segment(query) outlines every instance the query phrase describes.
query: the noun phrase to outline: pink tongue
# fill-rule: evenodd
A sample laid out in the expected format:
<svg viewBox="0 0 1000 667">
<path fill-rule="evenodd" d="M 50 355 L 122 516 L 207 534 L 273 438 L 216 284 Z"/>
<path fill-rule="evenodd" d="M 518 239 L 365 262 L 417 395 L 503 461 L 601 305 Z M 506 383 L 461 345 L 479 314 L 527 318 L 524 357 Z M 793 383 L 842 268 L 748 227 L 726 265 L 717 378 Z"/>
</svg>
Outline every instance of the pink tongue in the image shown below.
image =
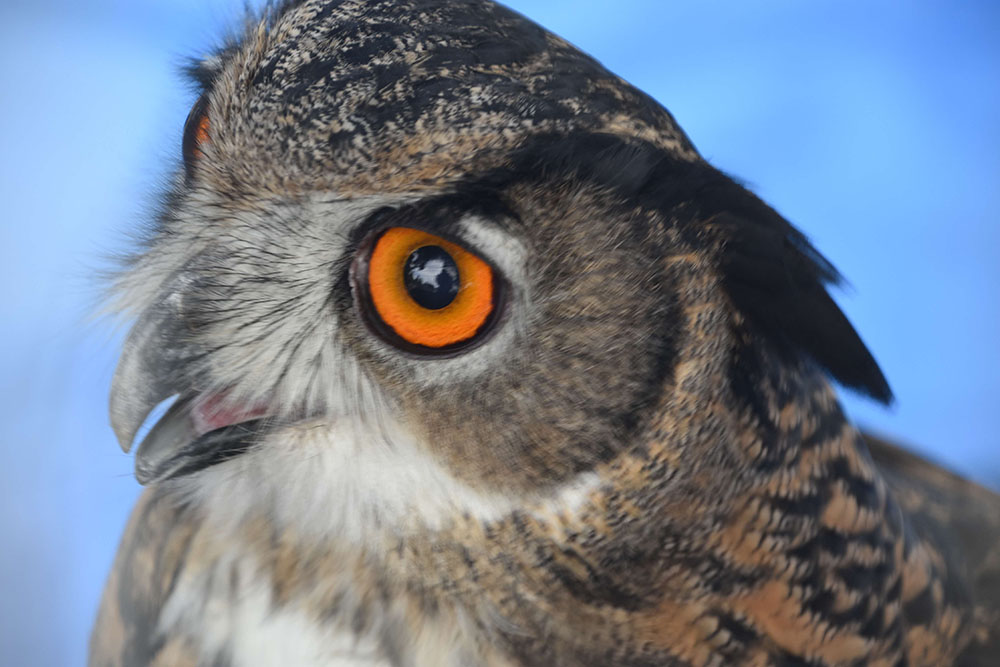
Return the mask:
<svg viewBox="0 0 1000 667">
<path fill-rule="evenodd" d="M 201 435 L 217 429 L 247 421 L 267 414 L 267 409 L 261 405 L 245 408 L 233 405 L 227 401 L 225 394 L 220 394 L 197 400 L 192 410 L 192 418 L 196 431 Z"/>
</svg>

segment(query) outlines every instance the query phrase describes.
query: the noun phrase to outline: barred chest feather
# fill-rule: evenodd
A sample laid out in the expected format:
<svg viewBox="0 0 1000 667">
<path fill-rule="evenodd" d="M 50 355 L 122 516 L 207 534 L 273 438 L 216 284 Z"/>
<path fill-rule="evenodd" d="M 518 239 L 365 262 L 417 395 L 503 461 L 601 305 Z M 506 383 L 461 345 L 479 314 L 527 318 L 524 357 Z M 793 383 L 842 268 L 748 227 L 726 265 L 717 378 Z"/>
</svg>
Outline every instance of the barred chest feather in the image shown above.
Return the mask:
<svg viewBox="0 0 1000 667">
<path fill-rule="evenodd" d="M 452 666 L 502 664 L 485 660 L 469 635 L 470 629 L 451 614 L 415 615 L 406 599 L 381 598 L 373 604 L 372 596 L 347 576 L 336 582 L 325 581 L 322 585 L 326 590 L 283 601 L 281 585 L 271 579 L 251 555 L 223 555 L 213 566 L 191 576 L 185 575 L 166 603 L 159 621 L 159 630 L 164 636 L 183 637 L 196 664 L 265 667 L 294 665 L 304 667 L 387 667 L 404 664 Z M 324 599 L 329 608 L 319 609 Z"/>
<path fill-rule="evenodd" d="M 223 561 L 178 586 L 168 601 L 160 620 L 159 629 L 164 635 L 187 637 L 200 662 L 207 664 L 229 664 L 234 666 L 325 665 L 380 667 L 391 663 L 381 658 L 372 638 L 355 634 L 350 628 L 349 613 L 335 614 L 324 624 L 294 606 L 278 604 L 271 587 L 259 574 L 259 566 L 250 558 L 237 556 Z"/>
</svg>

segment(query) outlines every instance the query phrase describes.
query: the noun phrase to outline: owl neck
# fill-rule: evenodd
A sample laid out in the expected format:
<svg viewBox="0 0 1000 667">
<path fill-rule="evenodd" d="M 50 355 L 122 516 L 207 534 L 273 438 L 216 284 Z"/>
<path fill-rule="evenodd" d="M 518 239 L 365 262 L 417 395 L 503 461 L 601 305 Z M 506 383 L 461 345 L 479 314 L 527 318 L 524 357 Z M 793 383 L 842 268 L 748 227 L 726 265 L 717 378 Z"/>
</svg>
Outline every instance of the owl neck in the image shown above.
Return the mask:
<svg viewBox="0 0 1000 667">
<path fill-rule="evenodd" d="M 552 514 L 530 506 L 488 526 L 464 524 L 408 553 L 408 564 L 417 564 L 414 580 L 426 584 L 428 572 L 438 572 L 435 586 L 444 586 L 465 604 L 505 621 L 489 631 L 504 635 L 515 655 L 575 664 L 607 664 L 607 646 L 598 639 L 610 632 L 625 646 L 643 646 L 680 664 L 697 664 L 726 643 L 739 656 L 755 643 L 763 656 L 812 655 L 821 663 L 899 657 L 901 625 L 891 611 L 899 596 L 903 519 L 869 457 L 859 433 L 848 423 L 827 381 L 805 363 L 784 365 L 754 350 L 739 350 L 728 367 L 696 370 L 693 365 L 676 379 L 674 387 L 693 388 L 710 375 L 728 389 L 711 393 L 677 391 L 649 429 L 647 444 L 623 454 L 599 470 L 603 483 L 574 514 Z M 627 655 L 615 656 L 611 664 L 627 664 Z M 549 628 L 541 637 L 532 630 Z"/>
</svg>

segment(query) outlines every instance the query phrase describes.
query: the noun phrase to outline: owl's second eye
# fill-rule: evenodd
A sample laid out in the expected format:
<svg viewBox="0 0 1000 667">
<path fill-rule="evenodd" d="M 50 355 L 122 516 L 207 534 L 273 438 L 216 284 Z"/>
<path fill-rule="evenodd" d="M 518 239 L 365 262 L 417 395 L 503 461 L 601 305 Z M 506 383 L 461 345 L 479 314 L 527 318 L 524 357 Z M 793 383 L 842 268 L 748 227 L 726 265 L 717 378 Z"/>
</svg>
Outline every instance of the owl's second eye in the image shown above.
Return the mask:
<svg viewBox="0 0 1000 667">
<path fill-rule="evenodd" d="M 209 141 L 209 129 L 208 102 L 204 94 L 195 104 L 190 112 L 185 124 L 182 146 L 182 150 L 186 173 L 190 179 L 193 176 L 195 165 L 202 156 L 204 147 Z"/>
<path fill-rule="evenodd" d="M 366 265 L 367 270 L 360 280 L 374 315 L 396 336 L 409 345 L 432 350 L 446 349 L 469 342 L 483 332 L 496 308 L 497 287 L 492 268 L 484 260 L 458 245 L 428 232 L 406 227 L 392 227 L 381 234 L 375 241 Z"/>
</svg>

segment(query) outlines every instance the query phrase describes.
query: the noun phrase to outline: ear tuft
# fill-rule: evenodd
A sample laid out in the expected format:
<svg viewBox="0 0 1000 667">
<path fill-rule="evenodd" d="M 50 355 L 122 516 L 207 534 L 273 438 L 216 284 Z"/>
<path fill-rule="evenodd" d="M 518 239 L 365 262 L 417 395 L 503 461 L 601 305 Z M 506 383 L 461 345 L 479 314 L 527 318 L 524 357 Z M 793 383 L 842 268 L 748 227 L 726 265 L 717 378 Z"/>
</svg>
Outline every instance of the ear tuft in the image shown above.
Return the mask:
<svg viewBox="0 0 1000 667">
<path fill-rule="evenodd" d="M 759 333 L 775 343 L 779 351 L 797 350 L 811 358 L 840 383 L 885 404 L 892 403 L 892 391 L 879 366 L 847 318 L 826 290 L 827 286 L 842 284 L 841 275 L 810 243 L 804 235 L 758 198 L 727 178 L 728 185 L 717 183 L 709 198 L 701 197 L 714 211 L 708 224 L 721 241 L 720 264 L 724 286 L 736 307 Z"/>
<path fill-rule="evenodd" d="M 790 223 L 740 184 L 701 160 L 690 161 L 651 144 L 604 133 L 579 132 L 571 135 L 536 135 L 509 158 L 509 164 L 475 181 L 477 187 L 495 192 L 514 179 L 541 179 L 567 173 L 599 185 L 617 194 L 623 201 L 661 211 L 667 218 L 679 220 L 680 230 L 695 247 L 704 248 L 707 242 L 719 245 L 719 264 L 725 289 L 750 326 L 750 333 L 771 343 L 777 352 L 795 359 L 807 356 L 843 385 L 887 404 L 892 401 L 892 392 L 877 363 L 825 287 L 842 283 L 841 275 Z"/>
</svg>

